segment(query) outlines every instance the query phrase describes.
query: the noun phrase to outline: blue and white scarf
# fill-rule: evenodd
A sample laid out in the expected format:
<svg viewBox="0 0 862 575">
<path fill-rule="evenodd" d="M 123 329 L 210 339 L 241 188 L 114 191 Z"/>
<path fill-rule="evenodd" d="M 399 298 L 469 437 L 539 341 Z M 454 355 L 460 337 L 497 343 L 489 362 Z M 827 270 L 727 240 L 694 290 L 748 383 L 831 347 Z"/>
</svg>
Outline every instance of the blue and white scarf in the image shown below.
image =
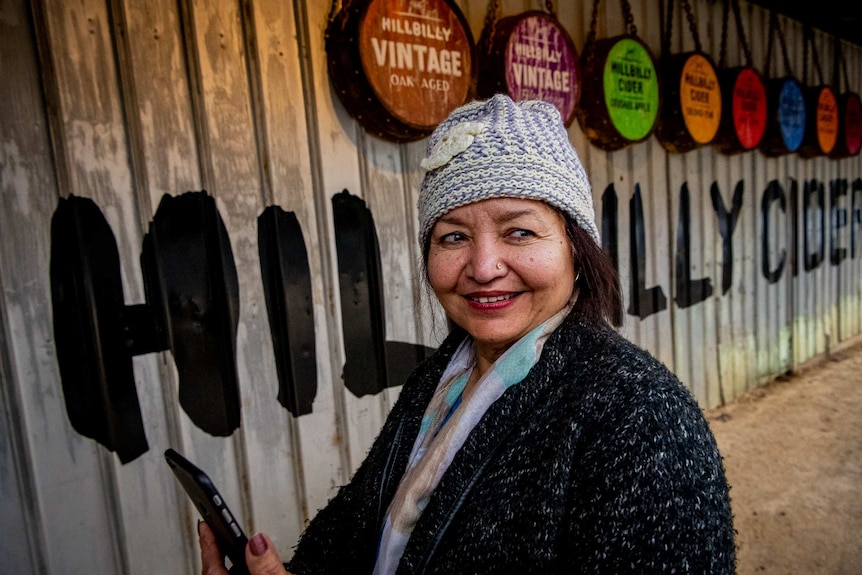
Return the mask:
<svg viewBox="0 0 862 575">
<path fill-rule="evenodd" d="M 390 575 L 394 574 L 411 533 L 443 475 L 471 432 L 491 405 L 508 389 L 523 380 L 538 360 L 545 342 L 570 311 L 571 306 L 567 306 L 516 342 L 502 354 L 481 378 L 471 396 L 462 402 L 462 393 L 476 364 L 476 358 L 472 337 L 465 338 L 453 355 L 427 408 L 409 458 L 407 468 L 388 510 L 380 541 L 374 575 Z"/>
</svg>

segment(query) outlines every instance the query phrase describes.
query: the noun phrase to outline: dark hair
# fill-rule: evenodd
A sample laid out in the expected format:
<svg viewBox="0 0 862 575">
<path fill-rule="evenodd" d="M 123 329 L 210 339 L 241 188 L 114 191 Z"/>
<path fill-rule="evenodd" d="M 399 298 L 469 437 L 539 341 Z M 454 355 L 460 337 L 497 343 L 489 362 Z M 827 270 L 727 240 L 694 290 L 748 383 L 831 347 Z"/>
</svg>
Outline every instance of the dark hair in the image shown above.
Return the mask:
<svg viewBox="0 0 862 575">
<path fill-rule="evenodd" d="M 590 234 L 578 226 L 568 214 L 554 208 L 564 218 L 566 233 L 572 245 L 575 271 L 577 278 L 576 283 L 579 293 L 573 310 L 589 320 L 599 323 L 608 323 L 619 328 L 623 322 L 623 310 L 622 295 L 617 271 L 610 257 L 596 242 Z M 422 247 L 422 270 L 426 288 L 431 294 L 427 264 L 430 250 L 431 234 L 428 235 Z"/>
<path fill-rule="evenodd" d="M 576 282 L 579 292 L 573 311 L 577 311 L 586 318 L 601 323 L 608 323 L 618 327 L 623 324 L 623 312 L 622 295 L 617 271 L 610 257 L 587 232 L 578 226 L 568 214 L 563 214 L 566 223 L 565 228 L 574 250 L 574 261 L 577 278 Z"/>
</svg>

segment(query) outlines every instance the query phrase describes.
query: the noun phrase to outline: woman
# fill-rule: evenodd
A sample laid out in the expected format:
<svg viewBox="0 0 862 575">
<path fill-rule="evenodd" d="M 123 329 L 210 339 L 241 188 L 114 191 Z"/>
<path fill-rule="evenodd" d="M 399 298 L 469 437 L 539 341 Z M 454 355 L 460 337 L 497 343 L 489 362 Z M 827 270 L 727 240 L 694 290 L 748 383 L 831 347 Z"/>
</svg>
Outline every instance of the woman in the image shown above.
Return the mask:
<svg viewBox="0 0 862 575">
<path fill-rule="evenodd" d="M 420 237 L 427 280 L 454 327 L 437 352 L 410 375 L 381 432 L 355 476 L 308 525 L 287 568 L 293 573 L 630 573 L 733 573 L 735 560 L 731 511 L 721 458 L 699 407 L 677 378 L 649 354 L 622 338 L 607 324 L 622 315 L 619 288 L 613 268 L 599 246 L 589 183 L 555 107 L 538 101 L 516 103 L 501 95 L 457 109 L 432 133 L 419 200 Z M 252 539 L 246 555 L 253 574 L 284 572 L 270 541 L 260 534 Z M 204 573 L 221 573 L 221 558 L 205 525 L 201 537 Z"/>
</svg>

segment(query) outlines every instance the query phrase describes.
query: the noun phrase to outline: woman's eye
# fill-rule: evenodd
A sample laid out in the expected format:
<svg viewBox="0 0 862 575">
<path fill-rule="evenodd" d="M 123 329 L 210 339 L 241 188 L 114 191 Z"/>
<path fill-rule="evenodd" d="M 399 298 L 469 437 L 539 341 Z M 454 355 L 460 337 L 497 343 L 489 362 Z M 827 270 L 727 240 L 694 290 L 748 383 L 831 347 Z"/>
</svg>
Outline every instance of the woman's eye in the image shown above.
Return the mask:
<svg viewBox="0 0 862 575">
<path fill-rule="evenodd" d="M 535 233 L 529 230 L 523 229 L 516 229 L 511 231 L 509 235 L 516 239 L 525 239 L 534 237 Z"/>
<path fill-rule="evenodd" d="M 440 237 L 439 243 L 445 245 L 449 245 L 456 244 L 462 241 L 464 241 L 465 237 L 462 233 L 458 232 L 450 232 Z"/>
</svg>

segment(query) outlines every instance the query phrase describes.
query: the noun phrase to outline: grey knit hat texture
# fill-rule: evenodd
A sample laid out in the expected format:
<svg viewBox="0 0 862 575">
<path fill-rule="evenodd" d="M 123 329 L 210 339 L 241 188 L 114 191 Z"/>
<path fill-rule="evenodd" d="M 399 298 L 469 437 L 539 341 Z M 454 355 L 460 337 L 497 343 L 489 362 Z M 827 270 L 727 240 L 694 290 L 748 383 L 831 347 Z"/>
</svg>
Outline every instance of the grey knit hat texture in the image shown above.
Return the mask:
<svg viewBox="0 0 862 575">
<path fill-rule="evenodd" d="M 575 222 L 599 243 L 591 190 L 585 170 L 570 142 L 559 112 L 552 104 L 537 100 L 514 102 L 506 95 L 499 94 L 488 100 L 471 102 L 454 110 L 433 132 L 427 143 L 427 155 L 420 165 L 426 171 L 419 194 L 418 204 L 420 245 L 424 246 L 436 221 L 452 209 L 489 198 L 523 198 L 543 201 L 571 216 Z"/>
</svg>

